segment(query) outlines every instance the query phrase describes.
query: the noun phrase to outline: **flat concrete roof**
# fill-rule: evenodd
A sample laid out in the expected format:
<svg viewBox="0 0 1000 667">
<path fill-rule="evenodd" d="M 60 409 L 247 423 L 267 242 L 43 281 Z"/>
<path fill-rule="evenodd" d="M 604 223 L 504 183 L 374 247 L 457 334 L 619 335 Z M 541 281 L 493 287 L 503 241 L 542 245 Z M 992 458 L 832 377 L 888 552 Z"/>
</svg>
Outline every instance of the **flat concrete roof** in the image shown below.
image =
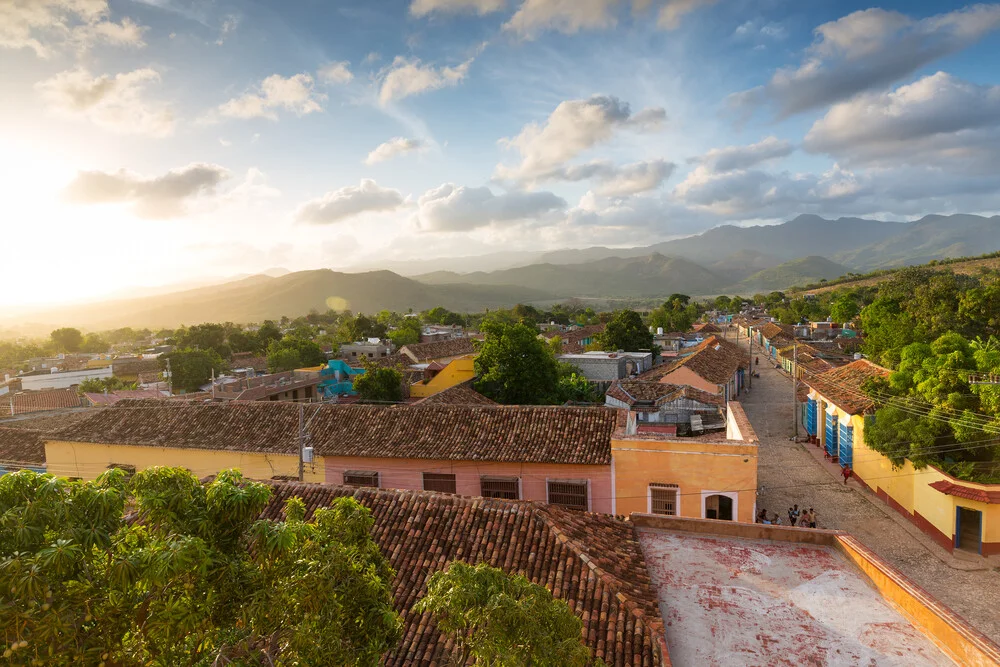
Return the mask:
<svg viewBox="0 0 1000 667">
<path fill-rule="evenodd" d="M 862 572 L 829 546 L 683 533 L 656 528 L 636 527 L 652 582 L 658 591 L 671 662 L 676 665 L 709 665 L 721 667 L 753 665 L 888 665 L 904 667 L 956 664 L 886 601 Z"/>
</svg>

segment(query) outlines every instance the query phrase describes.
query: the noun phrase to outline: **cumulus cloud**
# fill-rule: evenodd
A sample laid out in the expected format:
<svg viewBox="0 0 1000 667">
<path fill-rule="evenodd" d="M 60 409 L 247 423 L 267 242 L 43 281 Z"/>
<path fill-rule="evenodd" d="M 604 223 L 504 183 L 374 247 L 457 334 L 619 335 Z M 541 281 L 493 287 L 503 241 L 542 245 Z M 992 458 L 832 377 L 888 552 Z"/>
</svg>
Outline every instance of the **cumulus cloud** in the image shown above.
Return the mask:
<svg viewBox="0 0 1000 667">
<path fill-rule="evenodd" d="M 505 6 L 505 0 L 413 0 L 410 6 L 410 13 L 415 16 L 424 16 L 433 12 L 450 13 L 474 13 L 482 15 L 502 10 Z"/>
<path fill-rule="evenodd" d="M 121 46 L 141 47 L 145 45 L 142 38 L 145 29 L 126 17 L 117 23 L 108 19 L 110 12 L 107 0 L 3 0 L 0 4 L 0 47 L 16 49 L 29 48 L 40 57 L 49 57 L 65 46 L 84 51 L 99 43 Z"/>
<path fill-rule="evenodd" d="M 685 16 L 699 9 L 715 4 L 716 0 L 667 0 L 663 7 L 660 9 L 658 17 L 658 26 L 664 29 L 673 30 L 679 27 L 682 20 Z"/>
<path fill-rule="evenodd" d="M 412 139 L 399 137 L 395 137 L 381 144 L 369 153 L 364 162 L 367 165 L 372 165 L 410 152 L 422 150 L 425 146 L 424 142 L 418 139 Z"/>
<path fill-rule="evenodd" d="M 495 224 L 514 223 L 541 218 L 566 208 L 566 201 L 550 192 L 513 192 L 496 195 L 487 187 L 467 187 L 446 183 L 423 194 L 418 201 L 418 223 L 422 230 L 444 232 L 467 231 Z"/>
<path fill-rule="evenodd" d="M 763 104 L 772 104 L 782 117 L 845 100 L 860 92 L 887 85 L 916 71 L 934 60 L 966 48 L 1000 26 L 1000 4 L 974 6 L 917 20 L 897 12 L 874 8 L 855 12 L 815 28 L 816 41 L 806 51 L 804 59 L 798 67 L 779 69 L 766 85 L 734 94 L 730 99 L 732 106 L 745 108 Z"/>
<path fill-rule="evenodd" d="M 349 63 L 344 61 L 329 63 L 321 67 L 317 73 L 319 80 L 324 83 L 331 84 L 344 84 L 348 83 L 354 78 L 349 68 Z"/>
<path fill-rule="evenodd" d="M 322 110 L 322 102 L 326 99 L 326 95 L 315 91 L 313 77 L 305 72 L 287 78 L 277 74 L 269 76 L 262 81 L 257 90 L 249 92 L 241 96 L 230 100 L 219 107 L 219 113 L 228 117 L 244 119 L 255 118 L 264 118 L 277 121 L 277 110 L 286 110 L 301 116 Z"/>
<path fill-rule="evenodd" d="M 623 197 L 659 188 L 674 172 L 676 165 L 665 160 L 658 159 L 627 164 L 619 167 L 607 161 L 599 160 L 567 167 L 554 174 L 561 180 L 573 181 L 592 180 L 596 183 L 594 191 L 597 195 L 611 197 Z"/>
<path fill-rule="evenodd" d="M 140 217 L 154 219 L 174 218 L 186 214 L 185 204 L 193 198 L 213 193 L 217 185 L 229 177 L 229 172 L 219 165 L 203 163 L 193 163 L 184 167 L 172 170 L 160 176 L 146 177 L 124 169 L 114 172 L 92 171 L 79 172 L 76 177 L 63 192 L 63 197 L 70 202 L 87 204 L 108 203 L 131 203 L 135 214 Z"/>
<path fill-rule="evenodd" d="M 404 199 L 398 190 L 380 187 L 373 179 L 362 179 L 359 186 L 348 186 L 327 193 L 321 197 L 306 202 L 299 207 L 295 214 L 295 218 L 298 222 L 321 225 L 336 223 L 367 212 L 392 211 L 403 205 Z"/>
<path fill-rule="evenodd" d="M 532 39 L 542 32 L 549 30 L 554 30 L 568 34 L 572 34 L 581 30 L 609 28 L 617 24 L 617 20 L 614 12 L 620 0 L 525 0 L 517 11 L 503 27 L 523 39 Z"/>
<path fill-rule="evenodd" d="M 890 92 L 865 94 L 833 106 L 825 116 L 816 121 L 805 137 L 804 148 L 811 152 L 829 154 L 848 164 L 891 166 L 902 163 L 927 164 L 948 164 L 950 168 L 967 168 L 994 172 L 1000 164 L 1000 86 L 980 86 L 957 79 L 944 72 L 938 72 Z"/>
<path fill-rule="evenodd" d="M 749 168 L 763 162 L 784 157 L 792 153 L 794 148 L 788 141 L 780 140 L 773 136 L 768 136 L 759 142 L 743 146 L 731 146 L 712 149 L 705 154 L 692 160 L 705 166 L 710 170 L 716 172 L 722 172 Z"/>
<path fill-rule="evenodd" d="M 384 105 L 396 100 L 422 93 L 447 87 L 457 86 L 466 76 L 473 60 L 469 59 L 455 67 L 436 67 L 424 64 L 418 59 L 409 59 L 398 55 L 391 64 L 380 73 L 381 85 L 379 95 L 380 103 Z"/>
<path fill-rule="evenodd" d="M 36 84 L 36 88 L 42 95 L 51 110 L 63 116 L 86 119 L 105 129 L 126 134 L 143 134 L 159 137 L 170 135 L 174 127 L 174 116 L 166 105 L 148 100 L 145 93 L 146 85 L 160 81 L 160 76 L 156 71 L 146 68 L 113 75 L 92 76 L 87 70 L 81 68 L 62 72 Z"/>
<path fill-rule="evenodd" d="M 662 108 L 647 108 L 633 115 L 628 104 L 613 96 L 594 96 L 586 100 L 570 100 L 560 103 L 543 125 L 529 123 L 516 137 L 502 140 L 503 144 L 518 151 L 521 157 L 521 163 L 513 167 L 498 165 L 495 172 L 496 179 L 530 183 L 563 177 L 565 164 L 587 149 L 609 140 L 617 129 L 631 129 L 639 131 L 649 131 L 659 128 L 667 116 Z"/>
</svg>

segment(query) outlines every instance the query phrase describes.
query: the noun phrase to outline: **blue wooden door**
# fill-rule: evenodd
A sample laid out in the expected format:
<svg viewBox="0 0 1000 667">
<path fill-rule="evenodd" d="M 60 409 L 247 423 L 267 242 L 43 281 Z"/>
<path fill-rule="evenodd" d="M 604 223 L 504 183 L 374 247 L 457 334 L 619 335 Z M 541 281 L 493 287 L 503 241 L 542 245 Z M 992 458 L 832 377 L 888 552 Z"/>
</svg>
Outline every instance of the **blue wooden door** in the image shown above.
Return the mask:
<svg viewBox="0 0 1000 667">
<path fill-rule="evenodd" d="M 850 466 L 853 467 L 853 427 L 848 425 L 840 424 L 839 435 L 839 461 L 842 467 Z"/>
<path fill-rule="evenodd" d="M 838 422 L 835 415 L 827 413 L 826 416 L 825 435 L 826 439 L 826 453 L 831 457 L 837 456 L 838 450 Z"/>
<path fill-rule="evenodd" d="M 817 435 L 817 405 L 815 399 L 808 399 L 806 403 L 806 417 L 805 421 L 807 433 L 811 436 Z"/>
</svg>

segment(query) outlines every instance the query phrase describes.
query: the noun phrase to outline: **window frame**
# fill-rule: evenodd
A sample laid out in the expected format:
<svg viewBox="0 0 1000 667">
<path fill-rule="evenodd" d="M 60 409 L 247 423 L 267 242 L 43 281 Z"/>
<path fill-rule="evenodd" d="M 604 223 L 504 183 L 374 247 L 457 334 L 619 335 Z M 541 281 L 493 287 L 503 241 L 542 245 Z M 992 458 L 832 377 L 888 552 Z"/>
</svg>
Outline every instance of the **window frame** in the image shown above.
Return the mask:
<svg viewBox="0 0 1000 667">
<path fill-rule="evenodd" d="M 457 494 L 457 476 L 453 473 L 431 472 L 422 472 L 422 489 L 431 492 Z M 428 476 L 437 476 L 439 479 L 431 481 L 442 482 L 448 481 L 440 478 L 449 477 L 452 487 L 450 491 L 445 490 L 428 488 Z"/>
<path fill-rule="evenodd" d="M 565 508 L 574 510 L 587 512 L 591 511 L 591 496 L 590 479 L 572 479 L 546 478 L 546 503 Z M 557 503 L 552 501 L 553 492 L 551 488 L 552 484 L 560 484 L 582 486 L 584 505 L 581 507 L 577 505 L 571 505 L 563 503 Z M 557 492 L 556 495 L 570 495 L 565 492 Z"/>
<path fill-rule="evenodd" d="M 518 476 L 505 476 L 483 475 L 480 478 L 480 496 L 486 498 L 495 498 L 507 500 L 520 500 L 523 498 L 522 487 L 522 479 Z M 484 482 L 496 482 L 515 483 L 516 487 L 516 498 L 508 498 L 504 496 L 490 495 L 486 494 L 483 486 Z"/>
<path fill-rule="evenodd" d="M 381 475 L 379 471 L 361 470 L 345 470 L 343 473 L 343 485 L 358 488 L 381 488 Z M 349 477 L 365 477 L 374 477 L 375 485 L 347 481 Z"/>
<path fill-rule="evenodd" d="M 680 488 L 678 484 L 672 483 L 650 482 L 647 487 L 647 509 L 648 513 L 660 516 L 680 516 L 681 500 Z M 674 495 L 673 501 L 674 505 L 674 513 L 656 512 L 653 508 L 653 494 L 654 490 L 672 491 Z"/>
</svg>

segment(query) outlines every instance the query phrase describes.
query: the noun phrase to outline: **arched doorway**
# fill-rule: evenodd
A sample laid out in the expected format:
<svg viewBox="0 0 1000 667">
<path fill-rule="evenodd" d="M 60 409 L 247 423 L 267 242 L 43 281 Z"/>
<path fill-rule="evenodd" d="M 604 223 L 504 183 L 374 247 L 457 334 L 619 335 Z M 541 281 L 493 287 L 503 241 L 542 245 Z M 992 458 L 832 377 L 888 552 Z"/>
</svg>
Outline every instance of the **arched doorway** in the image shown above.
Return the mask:
<svg viewBox="0 0 1000 667">
<path fill-rule="evenodd" d="M 733 499 L 725 495 L 714 494 L 705 497 L 705 518 L 732 521 L 733 519 Z"/>
</svg>

